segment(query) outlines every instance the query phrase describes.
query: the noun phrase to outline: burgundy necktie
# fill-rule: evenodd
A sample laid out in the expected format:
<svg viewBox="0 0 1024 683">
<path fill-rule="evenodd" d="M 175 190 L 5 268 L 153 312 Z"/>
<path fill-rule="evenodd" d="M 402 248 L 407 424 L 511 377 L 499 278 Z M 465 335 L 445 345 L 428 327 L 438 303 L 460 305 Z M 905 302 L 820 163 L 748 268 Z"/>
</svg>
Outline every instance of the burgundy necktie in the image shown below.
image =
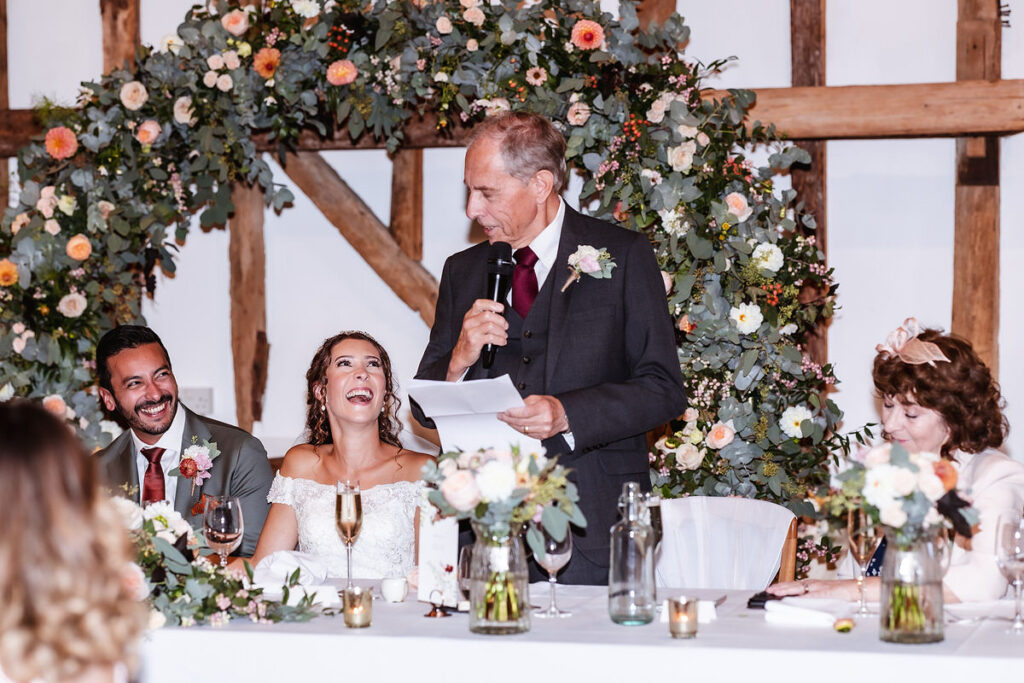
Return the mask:
<svg viewBox="0 0 1024 683">
<path fill-rule="evenodd" d="M 160 460 L 166 449 L 157 447 L 140 449 L 143 455 L 149 463 L 144 475 L 142 491 L 142 504 L 161 501 L 165 499 L 165 493 L 164 474 L 160 462 Z"/>
<path fill-rule="evenodd" d="M 512 290 L 512 307 L 525 319 L 537 296 L 538 290 L 538 283 L 534 267 L 538 260 L 537 256 L 528 246 L 518 249 L 513 256 L 516 263 L 513 273 Z"/>
</svg>

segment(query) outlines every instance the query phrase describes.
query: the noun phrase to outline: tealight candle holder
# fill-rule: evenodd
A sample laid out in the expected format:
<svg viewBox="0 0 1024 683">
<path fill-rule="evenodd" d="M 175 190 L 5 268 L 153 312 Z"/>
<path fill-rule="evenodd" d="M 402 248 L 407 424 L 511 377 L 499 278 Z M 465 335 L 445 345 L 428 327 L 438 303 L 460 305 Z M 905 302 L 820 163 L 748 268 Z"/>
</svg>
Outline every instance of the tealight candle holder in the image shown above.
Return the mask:
<svg viewBox="0 0 1024 683">
<path fill-rule="evenodd" d="M 342 594 L 343 619 L 346 626 L 352 628 L 362 628 L 371 626 L 372 612 L 372 591 L 368 589 L 357 587 L 343 589 Z"/>
<path fill-rule="evenodd" d="M 680 596 L 668 599 L 668 614 L 669 632 L 673 638 L 688 639 L 696 636 L 698 627 L 698 599 L 685 596 Z"/>
</svg>

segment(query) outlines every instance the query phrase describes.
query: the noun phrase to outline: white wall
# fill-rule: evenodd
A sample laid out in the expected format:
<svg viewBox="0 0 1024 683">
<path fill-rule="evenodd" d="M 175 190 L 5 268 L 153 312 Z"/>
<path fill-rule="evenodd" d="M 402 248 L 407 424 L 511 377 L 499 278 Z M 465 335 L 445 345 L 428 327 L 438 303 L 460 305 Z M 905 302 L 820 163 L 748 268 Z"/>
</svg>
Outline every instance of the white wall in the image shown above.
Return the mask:
<svg viewBox="0 0 1024 683">
<path fill-rule="evenodd" d="M 869 372 L 874 345 L 907 316 L 915 315 L 925 323 L 949 329 L 952 285 L 954 141 L 940 140 L 838 141 L 828 143 L 829 258 L 840 284 L 840 310 L 830 330 L 830 355 L 842 384 L 835 396 L 851 427 L 876 419 Z M 390 350 L 400 383 L 411 378 L 429 333 L 424 324 L 387 287 L 295 187 L 296 206 L 266 220 L 268 330 L 271 352 L 264 418 L 254 431 L 278 454 L 301 433 L 304 413 L 304 373 L 319 341 L 341 329 L 366 329 Z M 954 80 L 956 0 L 833 0 L 828 7 L 828 81 L 830 85 L 943 81 Z M 145 307 L 147 318 L 169 346 L 181 387 L 214 387 L 214 417 L 233 422 L 235 411 L 229 325 L 227 234 L 221 229 L 206 234 L 196 229 L 182 248 L 177 276 L 159 278 L 157 299 Z M 27 107 L 41 94 L 72 102 L 79 82 L 93 78 L 102 70 L 98 3 L 75 0 L 8 0 L 11 107 Z M 678 0 L 678 8 L 693 30 L 687 53 L 704 61 L 734 55 L 740 58 L 713 84 L 719 87 L 784 87 L 790 84 L 788 0 Z M 425 152 L 424 266 L 438 278 L 445 256 L 470 244 L 470 226 L 463 213 L 462 149 Z M 1024 134 L 1002 141 L 1002 349 L 1015 350 L 1024 333 L 1015 294 L 1024 288 L 1024 234 L 1015 201 L 1024 194 Z M 386 223 L 390 199 L 390 162 L 382 151 L 326 153 L 331 164 Z M 1009 451 L 1024 460 L 1024 360 L 1015 352 L 1001 354 L 1001 377 L 1012 426 Z M 142 38 L 152 44 L 178 24 L 193 0 L 142 0 Z M 1024 45 L 1013 28 L 1004 32 L 1003 77 L 1024 79 Z M 275 166 L 277 181 L 289 182 Z"/>
</svg>

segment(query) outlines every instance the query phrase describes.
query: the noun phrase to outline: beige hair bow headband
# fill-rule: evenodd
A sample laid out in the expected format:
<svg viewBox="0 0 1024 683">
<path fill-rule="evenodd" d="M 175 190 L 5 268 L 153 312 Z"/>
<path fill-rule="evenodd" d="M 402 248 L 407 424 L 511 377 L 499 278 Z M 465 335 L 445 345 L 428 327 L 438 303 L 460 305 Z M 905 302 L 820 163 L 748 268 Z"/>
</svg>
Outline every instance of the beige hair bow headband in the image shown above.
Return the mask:
<svg viewBox="0 0 1024 683">
<path fill-rule="evenodd" d="M 936 361 L 951 362 L 935 343 L 920 340 L 918 336 L 923 330 L 915 318 L 911 317 L 906 319 L 902 325 L 891 332 L 887 337 L 884 344 L 876 345 L 876 351 L 883 354 L 887 357 L 899 357 L 901 361 L 908 364 L 917 365 L 926 363 L 934 367 Z"/>
</svg>

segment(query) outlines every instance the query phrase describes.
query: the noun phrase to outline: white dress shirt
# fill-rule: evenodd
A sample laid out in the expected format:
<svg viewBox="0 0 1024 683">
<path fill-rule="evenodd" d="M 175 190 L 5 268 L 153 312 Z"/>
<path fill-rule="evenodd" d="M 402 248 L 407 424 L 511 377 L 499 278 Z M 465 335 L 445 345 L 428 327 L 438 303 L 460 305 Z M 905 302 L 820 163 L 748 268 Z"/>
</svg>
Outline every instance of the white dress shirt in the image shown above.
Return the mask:
<svg viewBox="0 0 1024 683">
<path fill-rule="evenodd" d="M 141 502 L 145 473 L 150 463 L 141 452 L 142 448 L 160 447 L 165 449 L 160 460 L 160 464 L 163 470 L 165 498 L 173 507 L 176 497 L 177 477 L 169 476 L 169 472 L 178 466 L 181 456 L 181 446 L 184 435 L 185 423 L 185 414 L 184 409 L 179 402 L 173 421 L 167 431 L 163 433 L 158 441 L 152 445 L 144 443 L 136 434 L 134 430 L 130 430 L 135 452 L 139 486 L 139 501 Z"/>
<path fill-rule="evenodd" d="M 552 271 L 557 272 L 555 261 L 557 256 L 565 210 L 565 203 L 559 196 L 559 208 L 551 223 L 528 245 L 538 258 L 534 268 L 538 284 L 538 291 L 542 288 L 547 277 Z M 561 287 L 561 283 L 554 283 L 557 287 Z"/>
</svg>

